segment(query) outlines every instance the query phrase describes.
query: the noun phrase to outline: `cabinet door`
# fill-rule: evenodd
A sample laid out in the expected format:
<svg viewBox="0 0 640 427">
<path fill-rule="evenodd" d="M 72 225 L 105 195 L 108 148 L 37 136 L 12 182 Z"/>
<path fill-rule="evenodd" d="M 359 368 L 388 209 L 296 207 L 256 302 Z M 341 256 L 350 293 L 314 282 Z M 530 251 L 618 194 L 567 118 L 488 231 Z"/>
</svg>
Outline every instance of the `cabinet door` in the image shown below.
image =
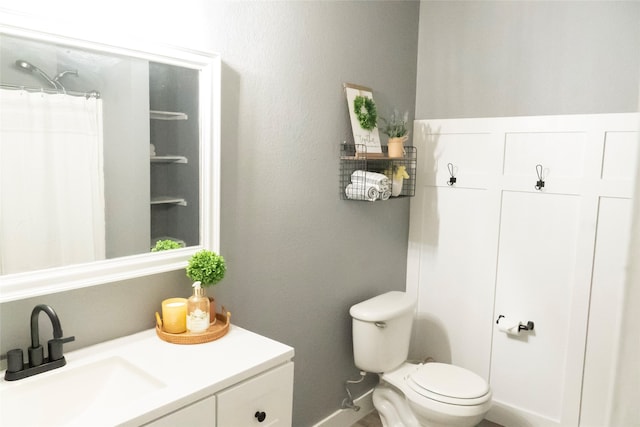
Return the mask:
<svg viewBox="0 0 640 427">
<path fill-rule="evenodd" d="M 293 363 L 291 362 L 232 387 L 218 394 L 218 406 L 217 427 L 258 426 L 273 426 L 284 427 L 292 425 L 293 373 Z"/>
<path fill-rule="evenodd" d="M 164 417 L 151 422 L 145 427 L 173 427 L 178 426 L 201 427 L 216 427 L 215 408 L 215 396 L 211 396 L 180 409 Z"/>
</svg>

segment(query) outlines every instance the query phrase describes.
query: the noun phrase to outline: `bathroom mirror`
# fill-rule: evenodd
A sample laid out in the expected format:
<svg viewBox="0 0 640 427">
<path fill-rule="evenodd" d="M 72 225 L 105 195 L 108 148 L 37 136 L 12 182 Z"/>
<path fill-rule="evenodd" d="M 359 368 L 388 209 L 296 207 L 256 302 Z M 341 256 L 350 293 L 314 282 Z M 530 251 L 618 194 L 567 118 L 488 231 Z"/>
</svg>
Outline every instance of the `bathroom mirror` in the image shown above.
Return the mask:
<svg viewBox="0 0 640 427">
<path fill-rule="evenodd" d="M 8 301 L 132 278 L 183 268 L 191 254 L 204 247 L 219 251 L 219 175 L 220 59 L 216 55 L 128 40 L 126 46 L 99 40 L 87 40 L 37 31 L 33 28 L 2 22 L 0 26 L 0 262 L 0 302 Z M 150 252 L 158 240 L 170 240 L 177 243 L 178 249 Z"/>
</svg>

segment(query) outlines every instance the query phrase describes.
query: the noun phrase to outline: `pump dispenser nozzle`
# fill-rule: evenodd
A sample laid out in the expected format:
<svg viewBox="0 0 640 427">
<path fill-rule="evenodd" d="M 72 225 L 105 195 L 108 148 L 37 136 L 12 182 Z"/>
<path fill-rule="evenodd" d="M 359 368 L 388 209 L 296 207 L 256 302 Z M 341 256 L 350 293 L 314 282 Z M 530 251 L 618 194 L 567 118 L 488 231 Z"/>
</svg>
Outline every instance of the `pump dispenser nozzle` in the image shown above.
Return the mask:
<svg viewBox="0 0 640 427">
<path fill-rule="evenodd" d="M 201 297 L 206 297 L 204 288 L 202 288 L 201 283 L 200 281 L 195 281 L 192 286 L 194 289 L 194 295 L 197 295 Z"/>
</svg>

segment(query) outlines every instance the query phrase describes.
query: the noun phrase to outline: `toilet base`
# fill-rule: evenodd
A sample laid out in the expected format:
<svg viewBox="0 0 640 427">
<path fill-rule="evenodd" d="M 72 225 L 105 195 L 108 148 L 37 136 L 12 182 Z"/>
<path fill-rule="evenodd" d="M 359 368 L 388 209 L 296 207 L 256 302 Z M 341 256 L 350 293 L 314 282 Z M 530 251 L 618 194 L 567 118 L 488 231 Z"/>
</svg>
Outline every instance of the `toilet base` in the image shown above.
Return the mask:
<svg viewBox="0 0 640 427">
<path fill-rule="evenodd" d="M 424 409 L 410 403 L 410 406 L 420 419 L 423 427 L 473 427 L 478 425 L 485 416 L 482 415 L 452 416 L 448 414 L 438 413 L 440 412 L 425 411 Z"/>
<path fill-rule="evenodd" d="M 373 403 L 380 416 L 383 427 L 422 427 L 416 418 L 408 404 L 407 400 L 393 388 L 386 385 L 381 384 L 376 386 L 373 392 Z"/>
<path fill-rule="evenodd" d="M 482 405 L 482 412 L 470 411 L 475 413 L 453 415 L 431 408 L 427 409 L 414 404 L 406 398 L 404 394 L 391 385 L 383 382 L 376 387 L 373 392 L 373 403 L 380 416 L 383 427 L 472 427 L 481 422 L 490 404 Z"/>
</svg>

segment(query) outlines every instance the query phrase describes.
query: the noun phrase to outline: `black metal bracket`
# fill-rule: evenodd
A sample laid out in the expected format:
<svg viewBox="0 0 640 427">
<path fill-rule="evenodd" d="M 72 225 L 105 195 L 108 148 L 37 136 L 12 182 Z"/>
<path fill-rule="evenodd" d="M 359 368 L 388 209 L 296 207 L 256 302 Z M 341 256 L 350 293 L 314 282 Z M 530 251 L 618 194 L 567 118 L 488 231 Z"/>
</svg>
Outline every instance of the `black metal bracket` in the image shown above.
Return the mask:
<svg viewBox="0 0 640 427">
<path fill-rule="evenodd" d="M 518 330 L 521 331 L 530 331 L 534 329 L 534 322 L 530 321 L 528 321 L 526 325 L 522 325 L 522 324 L 518 326 Z"/>
<path fill-rule="evenodd" d="M 545 182 L 543 178 L 543 167 L 541 164 L 537 164 L 539 165 L 536 165 L 536 172 L 538 177 L 538 181 L 536 182 L 535 189 L 539 191 L 541 191 L 543 187 L 544 189 L 545 183 Z"/>
<path fill-rule="evenodd" d="M 448 163 L 448 165 L 447 165 L 450 176 L 450 178 L 447 182 L 448 185 L 451 186 L 455 184 L 457 180 L 455 176 L 454 175 L 454 166 L 452 163 Z"/>
</svg>

